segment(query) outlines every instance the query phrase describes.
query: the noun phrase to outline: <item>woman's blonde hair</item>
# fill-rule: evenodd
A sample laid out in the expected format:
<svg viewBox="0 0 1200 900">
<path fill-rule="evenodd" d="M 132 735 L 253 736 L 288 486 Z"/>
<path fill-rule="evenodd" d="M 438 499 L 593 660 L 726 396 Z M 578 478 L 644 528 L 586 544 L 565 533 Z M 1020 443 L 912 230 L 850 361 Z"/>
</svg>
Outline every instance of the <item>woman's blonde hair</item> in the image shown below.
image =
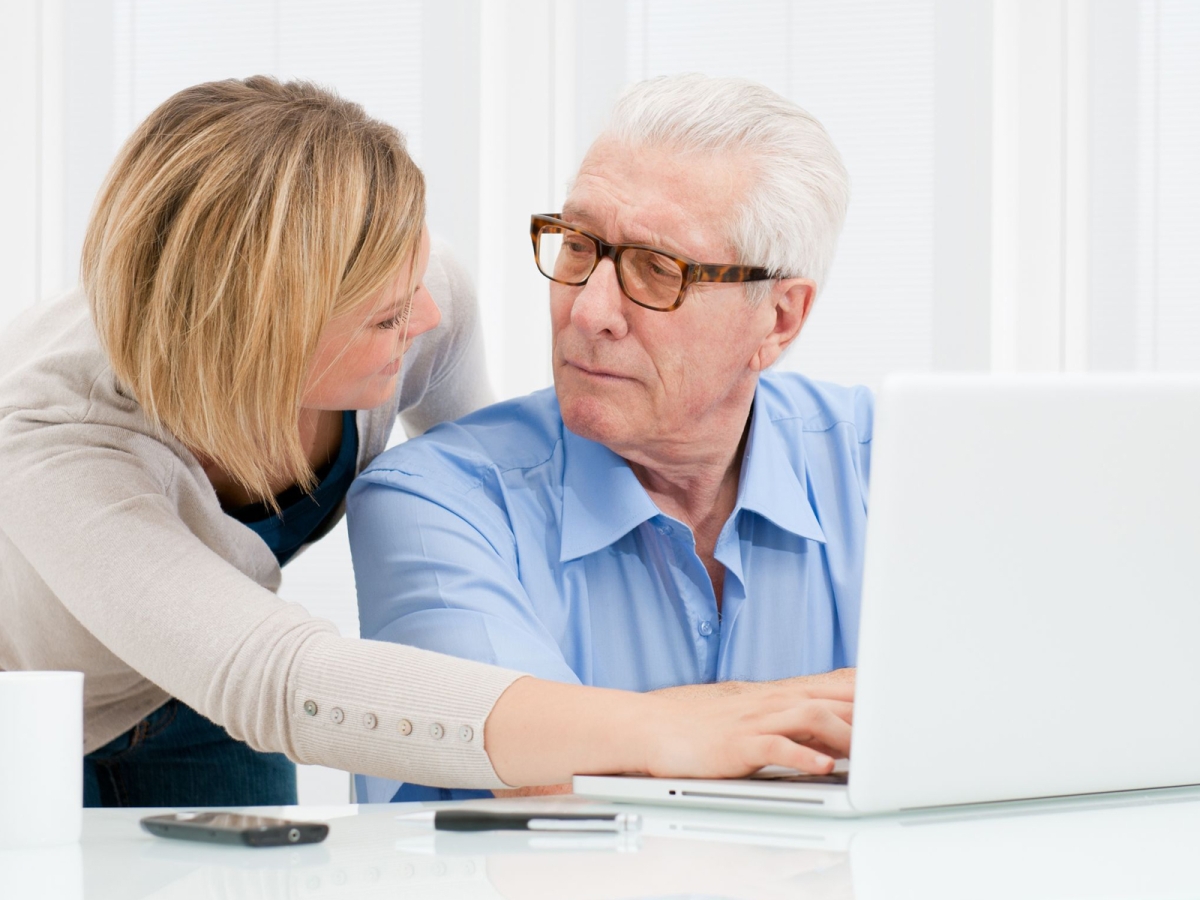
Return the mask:
<svg viewBox="0 0 1200 900">
<path fill-rule="evenodd" d="M 299 438 L 299 419 L 303 392 L 318 339 L 330 318 L 354 309 L 392 280 L 403 266 L 417 257 L 424 221 L 424 180 L 395 128 L 367 116 L 362 108 L 312 84 L 259 77 L 202 84 L 178 92 L 154 111 L 125 143 L 99 195 L 84 241 L 82 278 L 102 344 L 117 376 L 152 420 L 199 456 L 215 462 L 253 495 L 273 504 L 270 484 L 283 477 L 310 488 L 314 476 Z"/>
</svg>

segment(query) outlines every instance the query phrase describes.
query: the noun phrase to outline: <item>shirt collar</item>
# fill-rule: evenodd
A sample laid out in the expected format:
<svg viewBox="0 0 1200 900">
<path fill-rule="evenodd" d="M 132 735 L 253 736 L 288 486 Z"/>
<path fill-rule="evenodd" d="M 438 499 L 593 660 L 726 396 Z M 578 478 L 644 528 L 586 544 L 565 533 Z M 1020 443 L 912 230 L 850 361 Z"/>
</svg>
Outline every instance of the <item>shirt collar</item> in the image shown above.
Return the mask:
<svg viewBox="0 0 1200 900">
<path fill-rule="evenodd" d="M 746 509 L 759 514 L 781 528 L 801 537 L 824 543 L 826 539 L 812 506 L 807 489 L 807 474 L 802 445 L 794 448 L 790 455 L 771 413 L 766 392 L 760 389 L 756 391 L 735 511 Z"/>
<path fill-rule="evenodd" d="M 624 459 L 603 445 L 576 435 L 564 426 L 564 476 L 560 563 L 582 557 L 612 544 L 639 525 L 660 513 Z"/>
<path fill-rule="evenodd" d="M 560 563 L 579 558 L 611 545 L 638 525 L 661 514 L 625 460 L 606 447 L 575 434 L 564 426 L 564 481 Z M 771 416 L 763 390 L 756 393 L 734 515 L 744 508 L 799 536 L 824 543 L 826 539 L 808 497 L 806 473 L 801 448 L 797 448 L 797 463 L 793 465 Z"/>
</svg>

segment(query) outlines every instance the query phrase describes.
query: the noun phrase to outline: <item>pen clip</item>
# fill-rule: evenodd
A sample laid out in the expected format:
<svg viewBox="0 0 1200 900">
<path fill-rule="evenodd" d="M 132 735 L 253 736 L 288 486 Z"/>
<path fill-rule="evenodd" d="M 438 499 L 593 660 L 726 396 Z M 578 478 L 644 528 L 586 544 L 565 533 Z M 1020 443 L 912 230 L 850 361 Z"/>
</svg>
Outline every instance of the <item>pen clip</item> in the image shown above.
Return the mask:
<svg viewBox="0 0 1200 900">
<path fill-rule="evenodd" d="M 593 818 L 562 818 L 550 816 L 530 818 L 525 826 L 531 831 L 582 832 L 588 831 L 605 832 L 626 832 L 640 829 L 641 817 L 637 814 L 621 813 L 616 815 Z"/>
</svg>

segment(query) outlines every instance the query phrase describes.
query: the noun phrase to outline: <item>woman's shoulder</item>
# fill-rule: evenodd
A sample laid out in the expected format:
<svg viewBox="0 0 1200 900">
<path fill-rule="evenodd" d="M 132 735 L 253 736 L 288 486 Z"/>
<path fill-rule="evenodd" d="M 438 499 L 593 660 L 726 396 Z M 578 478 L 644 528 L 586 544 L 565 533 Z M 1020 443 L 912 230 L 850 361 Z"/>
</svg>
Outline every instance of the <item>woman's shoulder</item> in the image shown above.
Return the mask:
<svg viewBox="0 0 1200 900">
<path fill-rule="evenodd" d="M 0 331 L 0 450 L 4 444 L 4 436 L 15 430 L 24 431 L 34 423 L 54 423 L 104 426 L 103 437 L 97 432 L 97 444 L 109 447 L 120 435 L 128 435 L 128 444 L 163 446 L 158 433 L 148 421 L 139 403 L 116 377 L 96 333 L 86 295 L 78 288 L 56 299 L 34 305 Z M 156 439 L 150 442 L 140 440 L 147 435 Z M 48 432 L 46 440 L 54 440 Z"/>
<path fill-rule="evenodd" d="M 388 405 L 368 413 L 365 440 L 368 461 L 384 448 L 397 414 L 403 415 L 409 433 L 420 433 L 440 422 L 460 417 L 490 402 L 491 394 L 483 361 L 483 347 L 475 289 L 468 271 L 445 242 L 435 238 L 431 243 L 430 257 L 424 282 L 442 314 L 438 327 L 418 336 L 406 354 L 396 394 Z"/>
<path fill-rule="evenodd" d="M 79 288 L 56 299 L 36 304 L 23 312 L 0 332 L 0 410 L 47 408 L 56 408 L 80 417 L 84 414 L 95 393 L 96 382 L 111 372 L 92 321 L 86 296 Z"/>
<path fill-rule="evenodd" d="M 434 299 L 442 316 L 439 326 L 423 337 L 433 338 L 433 343 L 452 341 L 456 333 L 460 333 L 464 326 L 472 324 L 477 316 L 477 305 L 475 288 L 470 274 L 449 244 L 435 236 L 431 241 L 430 257 L 425 277 L 425 285 Z"/>
</svg>

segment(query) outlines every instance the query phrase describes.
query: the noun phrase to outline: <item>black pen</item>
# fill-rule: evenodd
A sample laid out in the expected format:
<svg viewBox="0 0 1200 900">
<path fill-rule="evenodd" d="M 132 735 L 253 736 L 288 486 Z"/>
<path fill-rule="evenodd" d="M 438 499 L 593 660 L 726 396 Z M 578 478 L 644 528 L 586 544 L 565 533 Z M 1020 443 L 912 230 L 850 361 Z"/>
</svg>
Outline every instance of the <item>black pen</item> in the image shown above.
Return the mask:
<svg viewBox="0 0 1200 900">
<path fill-rule="evenodd" d="M 632 832 L 641 828 L 641 816 L 634 813 L 555 813 L 495 812 L 468 808 L 464 809 L 441 809 L 397 816 L 399 821 L 415 823 L 432 823 L 435 829 L 445 831 L 471 831 L 520 830 L 550 832 Z"/>
</svg>

